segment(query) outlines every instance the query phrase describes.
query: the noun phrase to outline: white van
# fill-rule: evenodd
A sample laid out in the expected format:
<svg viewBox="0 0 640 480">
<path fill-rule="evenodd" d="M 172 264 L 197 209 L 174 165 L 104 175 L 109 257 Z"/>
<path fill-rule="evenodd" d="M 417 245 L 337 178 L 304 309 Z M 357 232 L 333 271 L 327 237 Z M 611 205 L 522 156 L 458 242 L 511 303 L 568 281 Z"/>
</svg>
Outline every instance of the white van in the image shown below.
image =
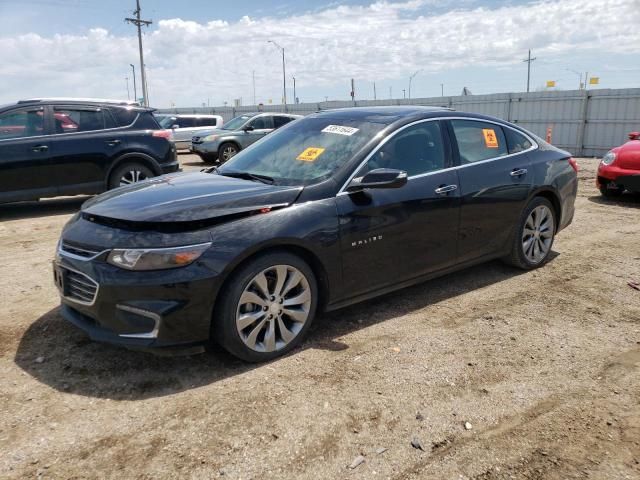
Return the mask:
<svg viewBox="0 0 640 480">
<path fill-rule="evenodd" d="M 219 115 L 197 114 L 176 114 L 164 116 L 158 119 L 160 125 L 164 128 L 173 130 L 174 143 L 177 149 L 189 149 L 191 146 L 191 138 L 200 131 L 209 130 L 223 126 L 223 118 Z"/>
</svg>

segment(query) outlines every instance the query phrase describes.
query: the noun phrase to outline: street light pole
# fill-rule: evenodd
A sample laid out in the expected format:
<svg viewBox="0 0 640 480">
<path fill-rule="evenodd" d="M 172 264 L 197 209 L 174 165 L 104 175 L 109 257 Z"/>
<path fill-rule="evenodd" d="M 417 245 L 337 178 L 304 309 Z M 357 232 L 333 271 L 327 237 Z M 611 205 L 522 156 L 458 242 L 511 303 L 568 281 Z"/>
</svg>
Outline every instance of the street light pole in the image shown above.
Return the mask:
<svg viewBox="0 0 640 480">
<path fill-rule="evenodd" d="M 286 111 L 287 102 L 286 93 L 286 73 L 285 54 L 285 50 L 283 46 L 282 48 L 279 44 L 272 40 L 268 40 L 268 43 L 271 43 L 282 52 L 282 57 L 283 79 L 283 103 Z"/>
<path fill-rule="evenodd" d="M 138 102 L 137 91 L 136 83 L 135 66 L 132 64 L 130 64 L 131 68 L 132 68 L 133 76 L 134 94 L 134 101 Z"/>
<path fill-rule="evenodd" d="M 296 86 L 296 80 L 295 76 L 291 77 L 293 78 L 293 103 L 296 104 L 297 104 Z"/>
<path fill-rule="evenodd" d="M 129 80 L 128 76 L 125 76 L 126 83 L 127 89 L 127 97 L 129 101 L 130 99 L 130 95 L 129 84 Z"/>
<path fill-rule="evenodd" d="M 409 79 L 408 98 L 411 99 L 411 86 L 413 78 L 419 74 L 422 70 L 423 69 L 420 69 L 412 74 Z"/>
</svg>

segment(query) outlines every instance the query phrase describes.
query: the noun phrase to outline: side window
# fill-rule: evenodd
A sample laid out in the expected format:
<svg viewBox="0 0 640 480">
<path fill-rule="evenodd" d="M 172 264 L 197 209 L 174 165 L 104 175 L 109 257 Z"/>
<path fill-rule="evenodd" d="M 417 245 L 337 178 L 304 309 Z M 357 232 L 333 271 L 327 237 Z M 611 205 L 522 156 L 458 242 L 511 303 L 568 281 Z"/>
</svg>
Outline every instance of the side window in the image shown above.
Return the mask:
<svg viewBox="0 0 640 480">
<path fill-rule="evenodd" d="M 210 126 L 214 128 L 217 124 L 216 118 L 212 118 L 206 117 L 204 118 L 200 118 L 198 121 L 198 126 L 206 127 Z"/>
<path fill-rule="evenodd" d="M 33 109 L 31 110 L 17 110 L 0 114 L 0 140 L 6 139 L 27 137 L 44 135 L 44 113 L 42 109 Z"/>
<path fill-rule="evenodd" d="M 265 116 L 254 118 L 250 124 L 255 129 L 268 129 L 273 128 L 272 126 L 271 117 Z"/>
<path fill-rule="evenodd" d="M 62 108 L 54 108 L 54 131 L 58 134 L 63 133 L 84 132 L 105 129 L 105 124 L 104 115 L 102 111 L 98 110 Z"/>
<path fill-rule="evenodd" d="M 496 124 L 472 120 L 452 120 L 451 124 L 453 128 L 457 143 L 460 156 L 460 163 L 463 165 L 506 155 L 508 153 L 506 141 L 502 128 Z"/>
<path fill-rule="evenodd" d="M 292 118 L 283 116 L 274 116 L 273 118 L 274 124 L 274 128 L 278 128 L 288 123 L 293 120 Z"/>
<path fill-rule="evenodd" d="M 131 108 L 123 107 L 111 107 L 111 112 L 115 118 L 118 125 L 122 127 L 131 125 L 134 121 L 138 115 L 138 111 Z"/>
<path fill-rule="evenodd" d="M 512 154 L 521 152 L 527 150 L 532 147 L 532 143 L 523 135 L 516 131 L 510 128 L 503 128 L 506 137 L 508 149 L 509 153 Z"/>
<path fill-rule="evenodd" d="M 175 120 L 174 124 L 176 124 L 181 128 L 191 128 L 196 126 L 196 119 L 192 117 L 179 117 Z"/>
<path fill-rule="evenodd" d="M 435 121 L 428 121 L 409 127 L 396 135 L 388 141 L 372 156 L 363 169 L 357 174 L 360 176 L 371 170 L 379 168 L 391 168 L 406 171 L 408 176 L 412 176 L 439 170 L 445 168 L 445 154 L 439 122 Z"/>
</svg>

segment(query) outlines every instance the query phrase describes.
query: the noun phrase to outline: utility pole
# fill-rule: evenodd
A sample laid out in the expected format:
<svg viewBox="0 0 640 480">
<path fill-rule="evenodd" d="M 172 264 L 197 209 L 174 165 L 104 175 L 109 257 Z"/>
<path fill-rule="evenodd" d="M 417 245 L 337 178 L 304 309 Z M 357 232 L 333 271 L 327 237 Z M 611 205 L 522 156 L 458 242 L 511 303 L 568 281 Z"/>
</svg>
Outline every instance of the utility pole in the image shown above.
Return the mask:
<svg viewBox="0 0 640 480">
<path fill-rule="evenodd" d="M 441 83 L 441 96 L 444 97 L 444 85 L 445 84 Z"/>
<path fill-rule="evenodd" d="M 253 70 L 252 73 L 253 94 L 253 104 L 256 105 L 257 105 L 256 99 L 256 95 L 255 78 L 255 70 Z"/>
<path fill-rule="evenodd" d="M 125 76 L 126 83 L 127 89 L 127 97 L 129 101 L 130 99 L 130 95 L 129 84 L 129 80 L 128 76 Z"/>
<path fill-rule="evenodd" d="M 403 91 L 403 99 L 406 99 L 406 89 L 401 90 Z"/>
<path fill-rule="evenodd" d="M 355 106 L 355 83 L 353 77 L 351 80 L 351 97 L 354 104 Z"/>
<path fill-rule="evenodd" d="M 530 80 L 531 66 L 531 62 L 535 61 L 536 57 L 532 58 L 531 55 L 531 51 L 529 48 L 528 53 L 528 58 L 522 61 L 528 63 L 527 74 L 527 93 L 531 92 L 530 91 Z"/>
<path fill-rule="evenodd" d="M 132 64 L 130 64 L 133 74 L 132 73 L 133 78 L 134 92 L 134 101 L 138 102 L 137 91 L 136 83 L 135 66 Z"/>
<path fill-rule="evenodd" d="M 411 86 L 413 78 L 419 74 L 422 70 L 422 69 L 415 72 L 411 75 L 409 79 L 408 98 L 411 99 Z"/>
<path fill-rule="evenodd" d="M 281 50 L 282 54 L 283 81 L 283 103 L 286 111 L 287 102 L 286 93 L 286 76 L 285 55 L 285 51 L 284 47 L 282 47 L 274 41 L 272 40 L 268 40 L 268 43 L 272 43 L 275 47 Z"/>
<path fill-rule="evenodd" d="M 293 97 L 294 103 L 295 104 L 297 104 L 296 86 L 296 79 L 294 75 L 293 78 L 293 93 L 294 99 Z"/>
<path fill-rule="evenodd" d="M 393 98 L 392 91 L 392 86 L 390 86 L 389 89 L 389 98 L 391 99 Z"/>
<path fill-rule="evenodd" d="M 136 18 L 125 18 L 125 21 L 133 24 L 137 27 L 138 33 L 138 37 L 140 61 L 141 75 L 143 94 L 143 106 L 149 106 L 148 100 L 146 79 L 143 52 L 142 39 L 141 26 L 148 26 L 154 22 L 147 20 L 141 20 L 140 13 L 141 13 L 140 0 L 136 0 L 136 10 L 133 12 Z"/>
</svg>

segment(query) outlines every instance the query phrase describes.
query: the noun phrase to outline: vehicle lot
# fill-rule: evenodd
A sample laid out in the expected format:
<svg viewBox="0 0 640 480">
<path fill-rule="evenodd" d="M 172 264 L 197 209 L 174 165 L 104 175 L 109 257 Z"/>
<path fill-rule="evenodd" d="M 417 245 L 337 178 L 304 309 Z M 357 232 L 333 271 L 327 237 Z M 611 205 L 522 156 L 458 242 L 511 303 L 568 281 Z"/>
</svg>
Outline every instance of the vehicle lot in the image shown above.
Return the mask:
<svg viewBox="0 0 640 480">
<path fill-rule="evenodd" d="M 246 365 L 219 351 L 191 357 L 161 358 L 93 343 L 59 317 L 50 264 L 62 224 L 80 207 L 81 200 L 69 199 L 0 206 L 2 259 L 0 322 L 0 368 L 3 380 L 0 395 L 0 477 L 101 478 L 470 478 L 638 478 L 640 472 L 640 293 L 626 284 L 640 279 L 640 198 L 626 195 L 619 201 L 602 200 L 594 184 L 597 160 L 580 159 L 580 185 L 575 222 L 556 238 L 555 258 L 541 270 L 523 273 L 495 261 L 320 317 L 302 348 L 285 358 L 263 365 Z M 197 156 L 180 155 L 185 170 L 203 167 Z M 347 467 L 360 454 L 366 461 L 352 470 Z M 425 451 L 411 447 L 412 439 L 418 439 Z"/>
</svg>

